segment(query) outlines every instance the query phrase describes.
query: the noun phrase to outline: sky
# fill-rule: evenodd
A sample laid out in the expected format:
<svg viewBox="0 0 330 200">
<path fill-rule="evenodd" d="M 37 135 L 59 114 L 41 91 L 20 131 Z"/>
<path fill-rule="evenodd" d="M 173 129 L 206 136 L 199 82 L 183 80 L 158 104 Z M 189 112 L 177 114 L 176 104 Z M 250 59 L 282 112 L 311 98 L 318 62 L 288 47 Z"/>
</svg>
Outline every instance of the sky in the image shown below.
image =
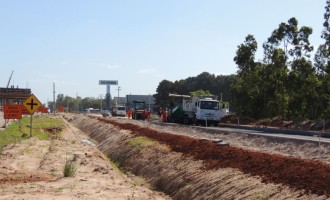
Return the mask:
<svg viewBox="0 0 330 200">
<path fill-rule="evenodd" d="M 117 80 L 119 85 L 111 85 L 111 96 L 118 96 L 118 87 L 120 87 L 119 96 L 124 96 L 128 94 L 139 94 L 144 95 L 155 94 L 159 83 L 164 80 L 174 81 L 196 76 L 203 72 L 207 72 L 217 75 L 228 75 L 237 73 L 237 67 L 233 61 L 238 45 L 242 44 L 248 34 L 253 34 L 258 43 L 257 59 L 262 59 L 262 45 L 281 22 L 286 22 L 292 17 L 297 18 L 299 27 L 308 26 L 313 28 L 313 33 L 310 37 L 310 41 L 315 49 L 324 42 L 320 37 L 322 30 L 323 17 L 326 0 L 214 0 L 68 0 L 0 0 L 0 87 L 6 87 L 12 71 L 14 71 L 10 84 L 22 88 L 31 88 L 33 94 L 43 103 L 53 100 L 53 84 L 55 84 L 55 92 L 73 97 L 79 96 L 83 98 L 88 97 L 98 98 L 106 94 L 106 85 L 99 85 L 99 80 Z"/>
</svg>

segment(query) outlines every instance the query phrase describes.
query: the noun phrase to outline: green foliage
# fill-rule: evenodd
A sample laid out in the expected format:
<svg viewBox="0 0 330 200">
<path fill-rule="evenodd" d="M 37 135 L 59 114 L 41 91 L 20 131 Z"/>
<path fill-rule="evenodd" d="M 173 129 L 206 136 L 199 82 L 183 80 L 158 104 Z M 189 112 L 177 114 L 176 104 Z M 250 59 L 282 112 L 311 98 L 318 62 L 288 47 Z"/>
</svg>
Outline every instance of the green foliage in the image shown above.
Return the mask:
<svg viewBox="0 0 330 200">
<path fill-rule="evenodd" d="M 311 119 L 324 118 L 330 118 L 329 108 L 330 106 L 330 47 L 330 1 L 326 1 L 326 12 L 324 16 L 324 30 L 321 37 L 325 39 L 325 43 L 320 46 L 314 57 L 315 67 L 310 59 L 310 54 L 313 50 L 313 46 L 309 43 L 309 37 L 312 33 L 312 28 L 305 26 L 299 28 L 297 19 L 291 18 L 285 23 L 280 23 L 277 29 L 274 30 L 268 40 L 263 44 L 264 54 L 264 58 L 262 62 L 255 62 L 254 57 L 257 47 L 257 43 L 252 35 L 248 35 L 245 39 L 244 43 L 238 46 L 234 60 L 238 67 L 238 75 L 235 79 L 231 89 L 232 98 L 231 109 L 233 112 L 233 106 L 238 114 L 243 115 L 250 116 L 258 119 L 263 118 L 271 118 L 277 116 L 284 118 L 307 118 Z"/>
<path fill-rule="evenodd" d="M 231 102 L 230 88 L 234 80 L 235 75 L 227 75 L 229 76 L 220 75 L 216 76 L 207 72 L 204 72 L 195 77 L 188 77 L 188 78 L 173 82 L 166 80 L 161 81 L 157 88 L 156 92 L 157 92 L 154 96 L 156 100 L 156 105 L 163 107 L 168 107 L 173 99 L 169 98 L 169 93 L 188 95 L 199 90 L 204 91 L 219 97 L 220 98 L 222 96 L 223 101 Z"/>
<path fill-rule="evenodd" d="M 66 158 L 66 161 L 64 166 L 63 173 L 64 177 L 74 177 L 76 173 L 77 168 L 76 163 L 72 160 L 70 160 Z"/>
<path fill-rule="evenodd" d="M 30 117 L 23 117 L 20 121 L 16 121 L 11 123 L 5 130 L 1 131 L 0 132 L 0 150 L 7 144 L 19 142 L 21 140 L 27 138 L 30 134 L 30 127 L 29 129 L 30 121 Z M 49 133 L 45 132 L 44 129 L 46 128 L 63 127 L 63 125 L 60 119 L 56 118 L 52 118 L 45 115 L 41 116 L 33 116 L 32 125 L 32 136 L 38 137 L 40 139 L 45 139 L 49 138 Z M 21 129 L 19 129 L 19 126 L 21 126 Z"/>
<path fill-rule="evenodd" d="M 83 111 L 88 108 L 92 108 L 101 109 L 101 102 L 103 106 L 102 109 L 106 105 L 106 101 L 104 96 L 96 98 L 94 97 L 86 97 L 82 99 L 82 98 L 78 96 L 75 98 L 68 96 L 64 96 L 64 94 L 58 94 L 56 101 L 56 109 L 60 108 L 58 107 L 60 106 L 64 106 L 66 112 L 74 112 Z M 49 107 L 51 110 L 52 113 L 53 111 L 53 102 L 51 101 L 48 102 Z M 112 99 L 110 103 L 113 105 L 114 103 Z"/>
<path fill-rule="evenodd" d="M 150 146 L 154 144 L 156 142 L 148 138 L 144 137 L 135 137 L 129 140 L 130 145 L 131 145 L 138 148 L 143 147 Z"/>
<path fill-rule="evenodd" d="M 120 165 L 119 161 L 110 161 L 113 167 L 117 170 L 123 173 L 125 173 L 125 171 Z"/>
<path fill-rule="evenodd" d="M 200 90 L 190 92 L 190 95 L 193 96 L 212 96 L 212 95 L 209 90 L 207 90 L 205 91 L 200 89 Z"/>
</svg>

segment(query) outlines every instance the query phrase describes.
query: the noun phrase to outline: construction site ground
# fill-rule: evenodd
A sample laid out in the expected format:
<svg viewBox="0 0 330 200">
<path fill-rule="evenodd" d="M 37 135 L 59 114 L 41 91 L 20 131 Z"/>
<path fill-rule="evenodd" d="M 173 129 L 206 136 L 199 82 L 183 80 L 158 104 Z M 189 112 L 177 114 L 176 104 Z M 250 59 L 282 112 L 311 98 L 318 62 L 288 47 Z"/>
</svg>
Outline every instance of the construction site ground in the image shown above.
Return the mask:
<svg viewBox="0 0 330 200">
<path fill-rule="evenodd" d="M 65 124 L 65 128 L 61 131 L 51 132 L 51 138 L 47 140 L 39 140 L 35 137 L 17 142 L 9 145 L 4 148 L 0 155 L 0 199 L 12 200 L 13 199 L 43 200 L 52 199 L 115 199 L 121 200 L 134 199 L 154 199 L 163 200 L 171 198 L 161 193 L 151 190 L 148 185 L 144 180 L 129 173 L 123 173 L 117 165 L 109 160 L 84 133 L 63 120 Z M 76 172 L 74 177 L 63 177 L 63 170 L 67 160 L 73 160 L 76 166 Z"/>
<path fill-rule="evenodd" d="M 330 186 L 330 147 L 325 144 L 319 146 L 315 143 L 281 140 L 246 134 L 222 132 L 217 133 L 204 131 L 188 126 L 173 124 L 166 124 L 112 117 L 108 118 L 78 114 L 64 114 L 60 116 L 65 120 L 66 127 L 62 130 L 61 136 L 44 141 L 40 141 L 34 138 L 15 144 L 7 146 L 1 153 L 0 176 L 0 199 L 178 199 L 182 200 L 199 199 L 329 199 Z M 77 172 L 74 178 L 64 178 L 62 173 L 64 164 L 66 159 L 72 159 L 77 165 Z M 218 145 L 211 140 L 221 139 L 230 145 L 228 146 Z M 121 171 L 117 170 L 111 163 L 120 167 Z"/>
</svg>

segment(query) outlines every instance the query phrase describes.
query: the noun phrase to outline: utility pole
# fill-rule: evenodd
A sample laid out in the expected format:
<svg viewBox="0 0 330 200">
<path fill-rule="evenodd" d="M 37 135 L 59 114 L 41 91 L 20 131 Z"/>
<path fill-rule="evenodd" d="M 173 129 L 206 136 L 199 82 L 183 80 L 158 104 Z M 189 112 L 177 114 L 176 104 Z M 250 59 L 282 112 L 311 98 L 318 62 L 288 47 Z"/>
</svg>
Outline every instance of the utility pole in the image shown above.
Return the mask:
<svg viewBox="0 0 330 200">
<path fill-rule="evenodd" d="M 53 114 L 55 114 L 56 105 L 55 98 L 55 82 L 53 82 Z"/>
<path fill-rule="evenodd" d="M 101 113 L 103 109 L 102 106 L 102 102 L 103 98 L 102 100 L 102 94 L 100 94 L 100 109 Z"/>
<path fill-rule="evenodd" d="M 150 113 L 150 93 L 149 95 L 148 102 L 149 100 L 148 105 L 149 105 L 148 108 Z"/>
<path fill-rule="evenodd" d="M 121 89 L 121 87 L 119 85 L 117 91 L 118 89 L 118 94 L 117 105 L 119 102 L 119 93 Z"/>
</svg>

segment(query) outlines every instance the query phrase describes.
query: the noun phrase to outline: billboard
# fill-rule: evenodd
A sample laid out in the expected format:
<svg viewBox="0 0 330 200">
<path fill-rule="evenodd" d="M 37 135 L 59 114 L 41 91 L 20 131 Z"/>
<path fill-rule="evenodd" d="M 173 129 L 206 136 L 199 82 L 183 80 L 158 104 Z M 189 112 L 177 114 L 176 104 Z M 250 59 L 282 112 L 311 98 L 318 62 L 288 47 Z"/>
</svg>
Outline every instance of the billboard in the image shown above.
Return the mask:
<svg viewBox="0 0 330 200">
<path fill-rule="evenodd" d="M 99 80 L 99 85 L 118 85 L 118 81 L 116 80 Z"/>
</svg>

